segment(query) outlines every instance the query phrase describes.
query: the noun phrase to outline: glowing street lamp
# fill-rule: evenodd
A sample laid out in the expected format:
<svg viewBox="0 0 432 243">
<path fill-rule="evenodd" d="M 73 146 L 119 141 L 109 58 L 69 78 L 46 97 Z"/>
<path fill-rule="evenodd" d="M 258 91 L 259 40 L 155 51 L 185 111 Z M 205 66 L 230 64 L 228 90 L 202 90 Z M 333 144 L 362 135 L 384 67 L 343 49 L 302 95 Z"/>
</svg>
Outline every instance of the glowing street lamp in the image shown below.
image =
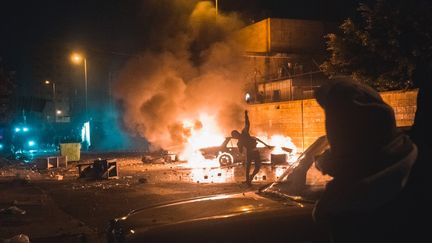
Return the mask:
<svg viewBox="0 0 432 243">
<path fill-rule="evenodd" d="M 55 82 L 51 82 L 50 80 L 46 80 L 43 82 L 47 85 L 53 84 L 52 85 L 53 100 L 54 98 L 55 100 L 55 93 L 56 89 L 55 91 L 56 86 L 55 88 Z"/>
<path fill-rule="evenodd" d="M 56 109 L 56 87 L 55 82 L 53 82 L 49 80 L 45 80 L 44 83 L 47 85 L 52 85 L 52 97 L 54 109 L 55 112 Z"/>
<path fill-rule="evenodd" d="M 87 69 L 87 64 L 85 56 L 76 52 L 71 54 L 71 61 L 75 64 L 79 65 L 79 64 L 83 63 L 84 68 L 84 72 L 85 90 L 85 108 L 86 118 L 87 118 L 88 96 L 88 91 L 87 84 L 88 86 Z"/>
</svg>

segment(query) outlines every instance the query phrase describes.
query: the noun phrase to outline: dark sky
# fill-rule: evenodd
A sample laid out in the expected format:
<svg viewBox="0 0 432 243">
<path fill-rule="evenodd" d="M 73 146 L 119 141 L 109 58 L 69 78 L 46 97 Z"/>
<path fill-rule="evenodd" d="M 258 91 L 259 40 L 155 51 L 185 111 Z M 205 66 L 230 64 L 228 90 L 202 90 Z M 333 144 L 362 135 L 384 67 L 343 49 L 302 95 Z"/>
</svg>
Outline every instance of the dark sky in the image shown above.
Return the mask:
<svg viewBox="0 0 432 243">
<path fill-rule="evenodd" d="M 31 79 L 31 55 L 34 55 L 34 49 L 55 44 L 64 45 L 66 54 L 72 50 L 79 50 L 92 51 L 92 57 L 101 60 L 108 60 L 116 65 L 120 65 L 129 57 L 121 54 L 136 54 L 145 49 L 154 49 L 152 45 L 168 37 L 173 25 L 177 26 L 175 15 L 179 15 L 179 11 L 188 9 L 173 9 L 173 2 L 193 3 L 199 0 L 40 0 L 36 1 L 20 0 L 5 0 L 1 2 L 0 13 L 0 56 L 9 68 L 17 71 L 17 79 L 21 82 Z M 360 0 L 218 0 L 220 12 L 235 12 L 247 23 L 271 17 L 310 19 L 333 21 L 340 21 L 354 14 Z"/>
<path fill-rule="evenodd" d="M 161 21 L 151 14 L 158 15 L 162 19 L 164 14 L 170 14 L 156 9 L 158 0 L 91 0 L 21 1 L 14 0 L 12 1 L 2 1 L 0 12 L 1 37 L 0 44 L 0 56 L 13 62 L 17 56 L 25 54 L 26 50 L 42 42 L 59 40 L 68 42 L 72 45 L 84 45 L 88 48 L 97 48 L 105 50 L 131 53 L 137 51 L 145 45 L 144 39 L 151 31 L 149 29 L 155 28 L 155 21 Z M 261 0 L 219 0 L 220 11 L 238 12 L 246 21 L 262 19 L 266 17 L 278 17 L 312 19 L 319 19 L 333 21 L 339 21 L 353 14 L 359 0 Z"/>
</svg>

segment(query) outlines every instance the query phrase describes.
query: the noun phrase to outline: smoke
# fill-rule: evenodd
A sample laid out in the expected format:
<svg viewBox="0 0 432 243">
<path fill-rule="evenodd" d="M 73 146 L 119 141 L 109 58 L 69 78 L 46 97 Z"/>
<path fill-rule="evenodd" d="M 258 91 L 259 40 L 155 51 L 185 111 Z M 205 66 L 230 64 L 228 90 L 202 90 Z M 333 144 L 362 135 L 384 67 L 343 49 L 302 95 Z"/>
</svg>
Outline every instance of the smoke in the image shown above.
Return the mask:
<svg viewBox="0 0 432 243">
<path fill-rule="evenodd" d="M 148 40 L 156 40 L 156 43 L 147 43 L 151 50 L 146 50 L 143 54 L 129 61 L 120 74 L 115 86 L 115 97 L 120 100 L 124 106 L 123 120 L 127 128 L 133 133 L 137 133 L 158 147 L 167 148 L 184 143 L 188 135 L 188 130 L 183 128 L 183 120 L 194 121 L 197 128 L 203 125 L 198 119 L 202 113 L 215 116 L 220 127 L 226 135 L 230 130 L 240 128 L 242 119 L 245 65 L 240 49 L 232 38 L 234 32 L 240 28 L 242 24 L 235 15 L 224 15 L 219 12 L 218 17 L 212 2 L 198 2 L 191 6 L 191 1 L 177 0 L 178 1 L 156 1 L 159 8 L 162 2 L 167 4 L 172 8 L 166 8 L 163 16 L 169 19 L 160 20 L 159 25 L 149 27 L 162 30 L 158 38 L 149 36 Z"/>
</svg>

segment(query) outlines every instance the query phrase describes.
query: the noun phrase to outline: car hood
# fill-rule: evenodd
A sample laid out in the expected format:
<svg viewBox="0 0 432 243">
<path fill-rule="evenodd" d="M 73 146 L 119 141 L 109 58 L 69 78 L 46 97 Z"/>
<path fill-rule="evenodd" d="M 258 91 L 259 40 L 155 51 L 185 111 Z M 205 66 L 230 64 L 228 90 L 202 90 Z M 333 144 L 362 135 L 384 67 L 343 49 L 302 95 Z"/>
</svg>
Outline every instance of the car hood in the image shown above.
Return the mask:
<svg viewBox="0 0 432 243">
<path fill-rule="evenodd" d="M 258 195 L 254 192 L 246 192 L 235 194 L 226 194 L 214 196 L 198 198 L 170 203 L 158 205 L 133 211 L 126 216 L 115 220 L 115 228 L 120 229 L 126 235 L 131 233 L 143 232 L 155 227 L 172 224 L 203 220 L 208 220 L 222 218 L 227 218 L 240 215 L 266 211 L 271 211 L 293 206 L 299 206 L 299 204 L 288 200 L 278 201 L 266 198 Z"/>
</svg>

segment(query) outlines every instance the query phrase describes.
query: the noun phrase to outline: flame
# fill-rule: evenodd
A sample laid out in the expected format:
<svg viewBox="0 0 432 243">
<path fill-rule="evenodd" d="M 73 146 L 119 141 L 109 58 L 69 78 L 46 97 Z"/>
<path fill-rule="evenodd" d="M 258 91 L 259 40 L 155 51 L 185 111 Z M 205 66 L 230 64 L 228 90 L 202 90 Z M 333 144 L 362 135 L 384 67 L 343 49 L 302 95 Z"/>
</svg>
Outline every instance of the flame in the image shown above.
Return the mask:
<svg viewBox="0 0 432 243">
<path fill-rule="evenodd" d="M 189 120 L 183 121 L 183 128 L 190 130 L 190 135 L 187 139 L 186 147 L 184 149 L 180 154 L 180 159 L 188 162 L 187 166 L 191 168 L 199 168 L 214 167 L 218 167 L 219 165 L 218 161 L 205 159 L 199 150 L 202 148 L 221 145 L 224 140 L 224 137 L 221 132 L 215 121 L 215 117 L 205 114 L 201 114 L 198 121 L 194 123 Z"/>
<path fill-rule="evenodd" d="M 195 121 L 191 120 L 184 120 L 182 123 L 183 129 L 187 132 L 186 145 L 181 153 L 179 154 L 179 158 L 188 162 L 184 166 L 192 169 L 191 174 L 192 181 L 204 183 L 227 182 L 234 179 L 233 172 L 225 169 L 221 168 L 217 158 L 210 160 L 205 158 L 199 149 L 216 146 L 220 146 L 223 142 L 225 137 L 217 124 L 215 117 L 207 114 L 202 114 Z M 279 135 L 274 135 L 270 136 L 261 134 L 261 135 L 257 137 L 269 145 L 274 146 L 274 148 L 271 153 L 274 154 L 288 154 L 288 162 L 292 162 L 296 160 L 295 155 L 297 151 L 296 147 L 292 142 L 290 137 Z M 283 150 L 282 147 L 293 149 L 291 153 Z M 276 174 L 281 174 L 283 170 L 279 169 Z M 258 146 L 264 146 L 264 145 L 258 142 Z"/>
<path fill-rule="evenodd" d="M 287 154 L 288 158 L 288 162 L 291 163 L 295 162 L 297 158 L 297 148 L 293 142 L 292 141 L 290 137 L 281 135 L 280 134 L 272 135 L 269 139 L 269 135 L 261 134 L 257 137 L 268 144 L 272 146 L 274 146 L 274 148 L 271 153 L 272 154 Z M 282 149 L 283 147 L 288 148 L 293 150 L 289 152 L 288 152 Z"/>
</svg>

